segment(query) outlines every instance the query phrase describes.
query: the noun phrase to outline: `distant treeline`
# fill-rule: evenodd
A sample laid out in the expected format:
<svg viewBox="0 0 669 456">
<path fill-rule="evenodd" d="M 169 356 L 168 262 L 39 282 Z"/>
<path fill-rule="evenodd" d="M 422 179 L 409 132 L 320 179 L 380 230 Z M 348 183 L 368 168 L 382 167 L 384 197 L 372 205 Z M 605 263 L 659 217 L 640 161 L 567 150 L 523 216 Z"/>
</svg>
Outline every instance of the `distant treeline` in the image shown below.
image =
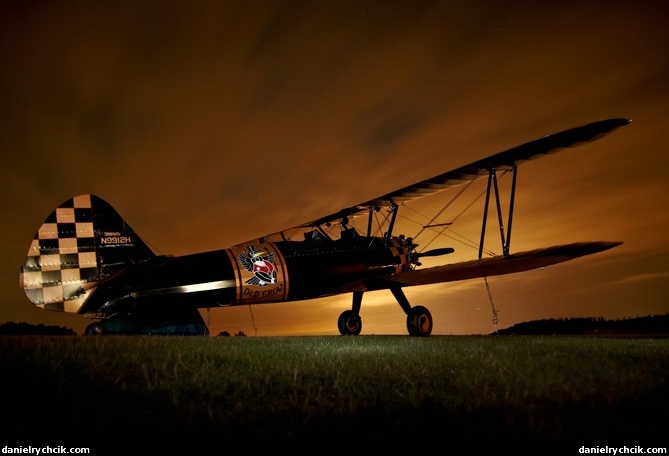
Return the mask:
<svg viewBox="0 0 669 456">
<path fill-rule="evenodd" d="M 499 330 L 496 334 L 509 335 L 574 335 L 607 334 L 669 334 L 669 314 L 608 320 L 601 317 L 563 318 L 538 320 L 519 323 L 503 330 Z"/>
<path fill-rule="evenodd" d="M 529 321 L 516 324 L 508 328 L 499 330 L 493 334 L 506 335 L 579 335 L 602 334 L 660 334 L 669 335 L 669 314 L 608 320 L 601 317 L 562 318 Z M 9 322 L 0 325 L 0 335 L 76 335 L 75 331 L 69 328 L 39 324 L 35 325 L 24 323 Z M 228 332 L 223 332 L 218 336 L 230 336 Z M 246 336 L 241 331 L 234 336 Z"/>
<path fill-rule="evenodd" d="M 56 326 L 49 326 L 41 324 L 35 325 L 22 322 L 18 323 L 13 322 L 9 322 L 0 325 L 0 335 L 77 335 L 73 329 Z"/>
</svg>

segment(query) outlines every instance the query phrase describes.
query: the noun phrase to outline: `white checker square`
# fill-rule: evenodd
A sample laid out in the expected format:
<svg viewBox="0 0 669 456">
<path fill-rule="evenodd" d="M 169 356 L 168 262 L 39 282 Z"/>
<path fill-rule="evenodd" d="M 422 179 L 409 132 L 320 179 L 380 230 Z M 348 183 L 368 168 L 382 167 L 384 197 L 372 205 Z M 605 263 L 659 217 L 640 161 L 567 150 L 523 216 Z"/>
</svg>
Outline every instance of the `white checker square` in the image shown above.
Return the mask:
<svg viewBox="0 0 669 456">
<path fill-rule="evenodd" d="M 23 272 L 22 277 L 22 282 L 23 280 L 22 286 L 27 289 L 37 289 L 41 288 L 43 283 L 42 280 L 42 273 L 38 271 L 36 272 Z"/>
</svg>

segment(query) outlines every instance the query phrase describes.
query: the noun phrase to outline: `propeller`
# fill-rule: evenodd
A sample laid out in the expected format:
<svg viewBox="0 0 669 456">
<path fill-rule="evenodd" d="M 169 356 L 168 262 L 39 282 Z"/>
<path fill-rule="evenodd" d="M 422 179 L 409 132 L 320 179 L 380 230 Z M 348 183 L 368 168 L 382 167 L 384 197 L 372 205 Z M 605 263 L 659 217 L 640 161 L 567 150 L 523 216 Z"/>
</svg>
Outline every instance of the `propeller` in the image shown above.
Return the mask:
<svg viewBox="0 0 669 456">
<path fill-rule="evenodd" d="M 417 266 L 421 266 L 421 264 L 418 260 L 422 257 L 432 257 L 444 255 L 449 254 L 454 252 L 454 248 L 439 248 L 433 249 L 423 252 L 416 252 L 415 250 L 418 244 L 414 244 L 412 238 L 406 238 L 405 244 L 409 251 L 409 257 L 411 263 Z"/>
<path fill-rule="evenodd" d="M 416 266 L 420 266 L 423 264 L 419 261 L 419 258 L 424 257 L 431 257 L 449 254 L 454 252 L 454 248 L 439 248 L 435 249 L 429 250 L 425 252 L 410 252 L 410 262 Z"/>
</svg>

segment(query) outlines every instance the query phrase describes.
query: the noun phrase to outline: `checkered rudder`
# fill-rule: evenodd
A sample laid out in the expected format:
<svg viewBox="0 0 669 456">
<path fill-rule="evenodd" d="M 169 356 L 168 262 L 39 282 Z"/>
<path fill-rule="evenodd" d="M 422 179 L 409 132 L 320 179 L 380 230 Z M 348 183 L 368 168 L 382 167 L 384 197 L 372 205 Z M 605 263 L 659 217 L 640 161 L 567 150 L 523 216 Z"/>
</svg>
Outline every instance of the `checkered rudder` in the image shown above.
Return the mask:
<svg viewBox="0 0 669 456">
<path fill-rule="evenodd" d="M 77 312 L 94 291 L 97 280 L 135 261 L 147 258 L 153 254 L 109 204 L 96 196 L 87 194 L 74 197 L 61 205 L 45 220 L 31 243 L 25 263 L 21 270 L 20 282 L 28 297 L 35 305 L 44 309 L 69 312 Z"/>
</svg>

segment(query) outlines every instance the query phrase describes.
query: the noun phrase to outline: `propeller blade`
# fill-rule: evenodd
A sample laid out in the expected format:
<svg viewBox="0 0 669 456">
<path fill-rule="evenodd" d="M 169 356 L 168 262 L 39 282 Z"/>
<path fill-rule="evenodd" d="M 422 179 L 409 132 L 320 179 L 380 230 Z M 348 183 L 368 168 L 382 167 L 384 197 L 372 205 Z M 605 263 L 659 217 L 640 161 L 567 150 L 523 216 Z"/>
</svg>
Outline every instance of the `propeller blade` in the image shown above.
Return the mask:
<svg viewBox="0 0 669 456">
<path fill-rule="evenodd" d="M 438 248 L 436 249 L 428 250 L 428 251 L 420 253 L 416 253 L 416 254 L 418 258 L 425 257 L 431 257 L 443 255 L 452 253 L 454 252 L 454 248 Z"/>
</svg>

